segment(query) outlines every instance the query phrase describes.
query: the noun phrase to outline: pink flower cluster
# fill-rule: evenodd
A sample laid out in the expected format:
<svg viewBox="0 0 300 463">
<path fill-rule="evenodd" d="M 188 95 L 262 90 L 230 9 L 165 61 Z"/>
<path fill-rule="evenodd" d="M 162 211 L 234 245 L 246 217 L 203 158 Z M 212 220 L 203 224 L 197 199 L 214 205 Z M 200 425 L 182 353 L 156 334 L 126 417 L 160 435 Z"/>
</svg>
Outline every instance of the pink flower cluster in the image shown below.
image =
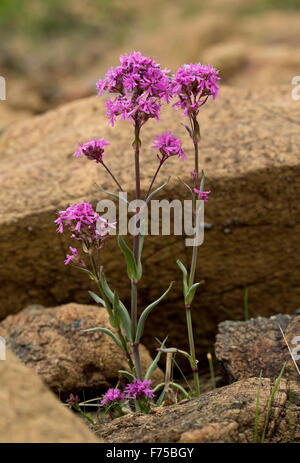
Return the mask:
<svg viewBox="0 0 300 463">
<path fill-rule="evenodd" d="M 212 192 L 210 191 L 202 191 L 196 188 L 194 188 L 194 192 L 199 195 L 199 199 L 204 201 L 207 202 L 208 200 L 208 195 Z"/>
<path fill-rule="evenodd" d="M 119 402 L 124 400 L 125 399 L 124 395 L 120 389 L 116 388 L 110 388 L 104 395 L 100 403 L 102 404 L 100 405 L 106 405 L 110 403 L 118 401 Z"/>
<path fill-rule="evenodd" d="M 67 254 L 64 263 L 66 265 L 70 264 L 71 262 L 75 264 L 77 264 L 83 267 L 85 267 L 85 262 L 81 259 L 77 249 L 70 246 L 69 248 L 70 252 L 70 254 Z"/>
<path fill-rule="evenodd" d="M 93 206 L 87 202 L 84 202 L 69 206 L 66 210 L 58 211 L 58 217 L 55 221 L 58 227 L 57 231 L 62 234 L 65 228 L 71 232 L 71 238 L 73 238 L 83 242 L 89 246 L 94 246 L 99 249 L 103 245 L 103 241 L 109 236 L 109 228 L 115 228 L 115 223 L 110 223 L 93 210 Z M 72 251 L 73 256 L 67 256 L 65 263 L 68 263 L 78 257 L 76 252 Z"/>
<path fill-rule="evenodd" d="M 82 156 L 86 156 L 89 160 L 95 160 L 97 164 L 98 163 L 101 163 L 103 159 L 104 150 L 105 146 L 107 146 L 110 144 L 103 139 L 93 139 L 95 140 L 90 140 L 84 144 L 80 144 L 79 148 L 77 150 L 74 155 L 77 158 Z"/>
<path fill-rule="evenodd" d="M 135 378 L 134 377 L 133 383 L 127 384 L 126 388 L 125 389 L 125 394 L 126 398 L 130 398 L 134 399 L 143 398 L 141 397 L 152 399 L 154 396 L 154 391 L 152 390 L 150 386 L 152 382 L 153 381 L 149 380 L 140 381 Z"/>
<path fill-rule="evenodd" d="M 141 381 L 134 378 L 133 383 L 127 384 L 124 390 L 124 394 L 119 388 L 112 389 L 114 388 L 109 389 L 104 395 L 101 401 L 101 405 L 106 405 L 110 403 L 123 401 L 126 399 L 132 399 L 136 400 L 140 398 L 144 398 L 151 399 L 154 397 L 154 392 L 150 386 L 152 382 L 151 380 L 147 380 Z"/>
<path fill-rule="evenodd" d="M 170 132 L 166 132 L 161 135 L 155 137 L 155 140 L 152 146 L 152 148 L 159 150 L 162 155 L 161 161 L 164 162 L 168 157 L 176 155 L 183 160 L 187 158 L 187 155 L 183 152 L 181 140 L 175 136 Z"/>
<path fill-rule="evenodd" d="M 197 114 L 201 105 L 204 104 L 208 97 L 216 98 L 219 90 L 218 82 L 220 78 L 218 75 L 218 71 L 209 65 L 205 65 L 200 63 L 194 64 L 186 64 L 178 69 L 173 79 L 173 95 L 178 96 L 179 100 L 174 105 L 175 108 L 183 109 L 184 115 L 189 116 L 192 114 Z"/>
<path fill-rule="evenodd" d="M 69 397 L 66 401 L 67 404 L 71 407 L 79 403 L 80 400 L 78 396 L 72 393 L 69 396 Z"/>
<path fill-rule="evenodd" d="M 134 52 L 120 57 L 120 65 L 109 70 L 103 79 L 98 81 L 97 86 L 99 96 L 106 92 L 118 95 L 113 99 L 106 102 L 107 114 L 111 124 L 113 126 L 118 115 L 124 120 L 126 119 L 135 120 L 142 126 L 149 118 L 154 118 L 158 119 L 161 107 L 162 100 L 169 101 L 172 95 L 172 85 L 167 70 L 161 70 L 160 65 L 151 58 L 143 56 L 140 52 Z"/>
</svg>

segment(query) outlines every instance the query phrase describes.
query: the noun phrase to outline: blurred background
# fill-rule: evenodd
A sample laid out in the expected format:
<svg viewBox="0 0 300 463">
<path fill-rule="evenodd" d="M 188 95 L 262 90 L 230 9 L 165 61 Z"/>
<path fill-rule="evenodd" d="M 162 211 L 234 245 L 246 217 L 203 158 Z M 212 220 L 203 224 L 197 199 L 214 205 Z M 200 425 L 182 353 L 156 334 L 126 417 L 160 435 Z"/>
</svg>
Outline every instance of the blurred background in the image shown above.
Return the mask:
<svg viewBox="0 0 300 463">
<path fill-rule="evenodd" d="M 95 93 L 95 83 L 103 74 L 108 66 L 116 64 L 120 53 L 135 50 L 152 55 L 165 66 L 173 70 L 184 62 L 199 61 L 208 62 L 221 69 L 223 84 L 249 87 L 282 83 L 290 84 L 292 76 L 300 74 L 300 45 L 299 41 L 300 9 L 300 0 L 63 0 L 0 0 L 0 74 L 7 80 L 7 101 L 0 104 L 0 128 L 18 119 L 43 112 L 60 104 Z"/>
</svg>

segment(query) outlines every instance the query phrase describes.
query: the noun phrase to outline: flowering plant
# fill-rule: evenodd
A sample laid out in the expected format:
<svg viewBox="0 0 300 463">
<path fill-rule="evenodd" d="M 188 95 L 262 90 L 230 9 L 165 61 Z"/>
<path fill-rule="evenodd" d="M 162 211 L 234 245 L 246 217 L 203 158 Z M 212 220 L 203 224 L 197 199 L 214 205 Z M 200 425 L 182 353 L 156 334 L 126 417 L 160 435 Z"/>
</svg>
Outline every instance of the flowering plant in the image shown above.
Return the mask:
<svg viewBox="0 0 300 463">
<path fill-rule="evenodd" d="M 145 236 L 143 234 L 143 219 L 140 208 L 136 208 L 136 218 L 132 247 L 118 234 L 117 241 L 127 263 L 127 272 L 131 287 L 131 306 L 129 311 L 116 292 L 111 289 L 106 279 L 104 265 L 101 259 L 101 250 L 116 227 L 116 222 L 110 222 L 95 211 L 90 203 L 84 202 L 67 207 L 66 211 L 58 211 L 58 217 L 55 221 L 59 233 L 68 231 L 72 239 L 76 240 L 81 249 L 70 246 L 70 250 L 65 259 L 65 264 L 71 264 L 88 275 L 96 284 L 98 294 L 94 292 L 89 292 L 95 302 L 105 307 L 108 313 L 111 329 L 96 327 L 84 331 L 100 331 L 111 337 L 118 347 L 126 353 L 129 371 L 119 372 L 130 381 L 123 392 L 119 388 L 109 389 L 101 400 L 101 407 L 113 407 L 121 413 L 125 402 L 134 402 L 137 410 L 148 412 L 155 393 L 162 389 L 156 405 L 162 404 L 170 388 L 175 389 L 188 398 L 189 394 L 179 385 L 172 381 L 172 361 L 176 353 L 184 355 L 189 361 L 194 375 L 195 391 L 196 395 L 200 394 L 199 380 L 192 329 L 191 306 L 199 283 L 194 283 L 197 257 L 197 244 L 193 246 L 192 260 L 189 272 L 180 261 L 176 261 L 183 273 L 183 289 L 186 313 L 190 352 L 165 347 L 166 339 L 162 342 L 155 358 L 144 375 L 141 366 L 139 346 L 146 320 L 152 311 L 170 291 L 172 283 L 160 297 L 149 305 L 138 315 L 138 288 L 142 275 L 142 255 Z M 150 118 L 158 119 L 160 114 L 163 102 L 169 103 L 173 97 L 178 99 L 173 106 L 182 109 L 189 122 L 186 128 L 193 142 L 194 150 L 195 168 L 192 174 L 193 184 L 192 188 L 188 187 L 193 197 L 193 208 L 195 215 L 197 198 L 207 202 L 210 191 L 204 191 L 204 175 L 199 173 L 199 150 L 200 130 L 197 118 L 201 107 L 209 97 L 216 98 L 218 91 L 218 73 L 212 67 L 199 64 L 185 65 L 173 76 L 151 58 L 143 56 L 138 51 L 120 57 L 120 65 L 109 70 L 103 79 L 98 81 L 97 86 L 99 96 L 106 92 L 115 96 L 106 102 L 107 114 L 110 124 L 114 125 L 118 117 L 131 121 L 133 137 L 133 161 L 135 185 L 135 200 L 141 200 L 141 182 L 142 166 L 140 161 L 141 141 L 141 130 Z M 180 140 L 169 131 L 155 137 L 152 147 L 157 151 L 158 165 L 147 190 L 144 200 L 149 201 L 164 185 L 153 191 L 153 187 L 162 166 L 169 158 L 177 157 L 180 163 L 187 158 Z M 102 138 L 90 140 L 79 146 L 75 153 L 75 157 L 85 157 L 102 166 L 114 181 L 119 191 L 123 191 L 121 184 L 106 163 L 105 149 L 110 144 Z M 166 364 L 165 381 L 152 390 L 150 386 L 152 374 L 161 358 L 162 353 L 166 353 Z"/>
</svg>

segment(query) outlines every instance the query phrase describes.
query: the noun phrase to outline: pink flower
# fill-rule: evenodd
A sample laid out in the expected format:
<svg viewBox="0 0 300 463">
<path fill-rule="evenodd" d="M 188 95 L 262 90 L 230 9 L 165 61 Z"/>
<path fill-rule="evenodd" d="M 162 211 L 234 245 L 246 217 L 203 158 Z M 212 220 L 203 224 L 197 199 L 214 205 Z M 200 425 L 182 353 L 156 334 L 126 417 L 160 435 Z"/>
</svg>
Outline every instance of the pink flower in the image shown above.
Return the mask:
<svg viewBox="0 0 300 463">
<path fill-rule="evenodd" d="M 172 87 L 170 79 L 168 76 L 169 71 L 161 69 L 159 64 L 151 58 L 143 56 L 140 52 L 134 52 L 126 55 L 120 56 L 120 65 L 114 68 L 109 69 L 104 78 L 97 83 L 98 95 L 102 95 L 104 91 L 116 95 L 116 98 L 106 102 L 107 110 L 107 114 L 111 124 L 114 125 L 116 119 L 119 115 L 123 119 L 137 120 L 141 126 L 150 118 L 154 118 L 158 119 L 161 107 L 162 100 L 169 101 L 172 96 Z"/>
<path fill-rule="evenodd" d="M 207 202 L 208 200 L 208 195 L 212 192 L 210 191 L 205 191 L 207 192 L 203 191 L 203 192 L 199 190 L 196 188 L 194 188 L 194 192 L 198 194 L 199 194 L 199 199 L 204 201 Z"/>
<path fill-rule="evenodd" d="M 176 155 L 182 159 L 187 159 L 187 155 L 183 152 L 181 140 L 175 136 L 170 132 L 166 132 L 161 135 L 155 137 L 155 140 L 151 148 L 159 150 L 162 155 L 162 161 L 165 161 L 168 157 Z"/>
<path fill-rule="evenodd" d="M 80 144 L 79 148 L 77 150 L 74 155 L 76 157 L 85 156 L 90 160 L 94 160 L 98 163 L 101 163 L 103 158 L 104 150 L 105 146 L 109 145 L 110 144 L 103 139 L 99 139 L 97 140 L 91 140 L 83 144 Z"/>
<path fill-rule="evenodd" d="M 206 101 L 209 96 L 214 99 L 217 97 L 219 89 L 218 82 L 220 78 L 218 75 L 219 72 L 210 65 L 206 65 L 199 63 L 194 64 L 186 64 L 179 68 L 173 79 L 173 94 L 178 96 L 179 100 L 173 105 L 177 108 L 183 109 L 184 114 L 187 116 L 198 113 L 199 109 Z"/>
<path fill-rule="evenodd" d="M 79 265 L 83 267 L 85 267 L 85 263 L 84 262 L 80 257 L 77 249 L 70 246 L 69 248 L 71 252 L 71 254 L 67 254 L 64 263 L 66 265 L 70 264 L 72 262 Z"/>
<path fill-rule="evenodd" d="M 104 240 L 109 236 L 109 228 L 115 228 L 115 223 L 110 223 L 93 210 L 93 206 L 87 202 L 83 202 L 69 206 L 66 210 L 58 211 L 58 217 L 55 221 L 58 227 L 58 233 L 62 233 L 66 227 L 66 229 L 71 232 L 71 238 L 81 241 L 90 246 L 94 246 L 99 249 L 103 244 Z M 76 250 L 74 256 L 71 260 L 75 258 Z M 66 261 L 69 261 L 68 256 Z"/>
<path fill-rule="evenodd" d="M 115 402 L 118 401 L 124 401 L 124 395 L 119 388 L 114 388 L 116 389 L 110 388 L 104 395 L 100 403 L 102 404 L 100 405 L 106 405 L 109 403 Z"/>
<path fill-rule="evenodd" d="M 69 397 L 66 402 L 70 407 L 71 407 L 79 403 L 80 400 L 78 396 L 73 394 L 72 392 L 69 396 Z"/>
<path fill-rule="evenodd" d="M 133 383 L 127 385 L 124 392 L 125 392 L 125 397 L 128 398 L 132 398 L 136 400 L 138 398 L 145 397 L 151 399 L 154 397 L 154 393 L 153 389 L 149 388 L 152 382 L 153 381 L 149 380 L 140 381 L 135 378 L 134 377 Z"/>
</svg>

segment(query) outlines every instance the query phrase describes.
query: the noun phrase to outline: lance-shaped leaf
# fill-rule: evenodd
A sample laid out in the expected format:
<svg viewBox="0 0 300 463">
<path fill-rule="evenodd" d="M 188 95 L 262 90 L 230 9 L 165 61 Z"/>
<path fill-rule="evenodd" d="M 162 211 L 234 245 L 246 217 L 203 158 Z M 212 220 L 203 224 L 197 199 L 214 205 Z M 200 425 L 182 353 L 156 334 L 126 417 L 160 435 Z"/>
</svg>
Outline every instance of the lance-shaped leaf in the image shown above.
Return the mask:
<svg viewBox="0 0 300 463">
<path fill-rule="evenodd" d="M 185 298 L 187 303 L 190 304 L 191 304 L 193 300 L 197 289 L 199 285 L 203 284 L 203 281 L 197 283 L 195 283 L 189 288 Z"/>
<path fill-rule="evenodd" d="M 145 236 L 145 220 L 142 220 L 140 225 L 141 233 L 139 236 L 139 246 L 138 253 L 137 270 L 139 275 L 139 279 L 141 279 L 142 275 L 142 260 L 141 262 L 142 257 L 142 253 L 144 244 Z"/>
<path fill-rule="evenodd" d="M 106 328 L 102 327 L 94 327 L 96 328 L 92 328 L 83 330 L 80 331 L 87 332 L 94 332 L 99 331 L 104 333 L 111 337 L 119 348 L 123 350 L 124 350 L 122 345 L 120 341 L 112 331 Z"/>
<path fill-rule="evenodd" d="M 186 127 L 185 128 L 192 139 L 192 131 L 190 127 L 182 123 L 180 124 L 184 126 L 182 127 Z"/>
<path fill-rule="evenodd" d="M 101 287 L 104 292 L 106 296 L 112 305 L 114 298 L 114 293 L 109 286 L 103 272 L 102 272 L 100 281 Z"/>
<path fill-rule="evenodd" d="M 110 311 L 109 316 L 109 320 L 110 324 L 113 328 L 118 329 L 120 326 L 121 321 L 117 308 L 119 305 L 119 298 L 117 293 L 115 290 L 114 295 L 113 304 L 113 310 Z"/>
<path fill-rule="evenodd" d="M 120 195 L 106 190 L 101 187 L 100 185 L 96 184 L 101 191 L 113 197 L 118 200 L 120 200 L 120 199 L 127 204 L 129 204 L 128 200 L 121 195 L 120 197 Z"/>
<path fill-rule="evenodd" d="M 122 326 L 125 332 L 126 336 L 126 337 L 132 344 L 132 325 L 130 316 L 127 309 L 126 308 L 122 303 L 120 303 L 116 306 L 116 310 L 120 319 L 121 319 Z"/>
<path fill-rule="evenodd" d="M 131 342 L 132 342 L 131 324 L 131 319 L 129 314 L 124 304 L 120 301 L 118 296 L 117 295 L 118 300 L 118 304 L 115 305 L 115 309 L 117 312 L 121 320 L 127 339 Z M 104 275 L 105 274 L 102 274 L 100 283 L 102 288 L 112 305 L 116 302 L 116 298 L 115 293 L 110 288 L 108 284 Z"/>
<path fill-rule="evenodd" d="M 145 308 L 140 317 L 138 323 L 136 333 L 135 343 L 138 343 L 141 338 L 143 333 L 146 320 L 150 313 L 169 292 L 173 284 L 173 282 L 172 281 L 168 288 L 162 295 L 162 296 L 152 303 Z"/>
<path fill-rule="evenodd" d="M 163 190 L 164 187 L 168 184 L 171 177 L 169 177 L 167 181 L 150 193 L 148 197 L 146 199 L 146 204 L 148 204 L 154 196 L 162 190 Z"/>
<path fill-rule="evenodd" d="M 151 378 L 152 374 L 157 367 L 159 361 L 162 353 L 162 351 L 159 351 L 158 353 L 151 364 L 147 370 L 146 374 L 144 379 L 147 380 Z M 167 340 L 167 337 L 166 337 L 161 344 L 161 348 L 164 348 L 164 346 Z"/>
<path fill-rule="evenodd" d="M 115 290 L 114 294 L 113 303 L 113 309 L 116 310 L 116 309 L 120 303 L 118 295 L 118 294 Z"/>
<path fill-rule="evenodd" d="M 183 274 L 183 291 L 185 299 L 187 294 L 189 289 L 188 284 L 188 273 L 186 268 L 183 263 L 179 260 L 176 261 L 176 262 L 178 266 L 181 270 Z"/>
<path fill-rule="evenodd" d="M 123 376 L 127 378 L 129 381 L 133 381 L 134 377 L 135 376 L 131 373 L 125 370 L 119 370 L 118 373 Z"/>
<path fill-rule="evenodd" d="M 88 291 L 88 292 L 94 301 L 98 304 L 103 305 L 101 306 L 106 307 L 105 301 L 95 293 L 92 291 Z"/>
<path fill-rule="evenodd" d="M 138 281 L 139 280 L 141 276 L 136 263 L 134 255 L 132 251 L 127 245 L 125 241 L 121 235 L 118 235 L 118 243 L 121 250 L 125 257 L 127 265 L 127 271 L 128 277 L 132 280 Z"/>
<path fill-rule="evenodd" d="M 89 254 L 90 251 L 89 250 L 85 242 L 82 242 L 82 248 L 84 253 Z"/>
<path fill-rule="evenodd" d="M 158 348 L 157 350 L 162 352 L 163 353 L 169 353 L 167 352 L 174 353 L 178 353 L 184 356 L 190 360 L 192 358 L 190 354 L 188 352 L 175 348 Z"/>
<path fill-rule="evenodd" d="M 191 194 L 193 197 L 193 192 L 192 188 L 179 177 L 176 178 L 188 189 L 188 190 Z"/>
<path fill-rule="evenodd" d="M 96 276 L 90 271 L 89 270 L 85 268 L 80 266 L 72 265 L 72 267 L 73 267 L 80 270 L 81 271 L 86 274 L 93 280 L 97 280 Z"/>
</svg>

